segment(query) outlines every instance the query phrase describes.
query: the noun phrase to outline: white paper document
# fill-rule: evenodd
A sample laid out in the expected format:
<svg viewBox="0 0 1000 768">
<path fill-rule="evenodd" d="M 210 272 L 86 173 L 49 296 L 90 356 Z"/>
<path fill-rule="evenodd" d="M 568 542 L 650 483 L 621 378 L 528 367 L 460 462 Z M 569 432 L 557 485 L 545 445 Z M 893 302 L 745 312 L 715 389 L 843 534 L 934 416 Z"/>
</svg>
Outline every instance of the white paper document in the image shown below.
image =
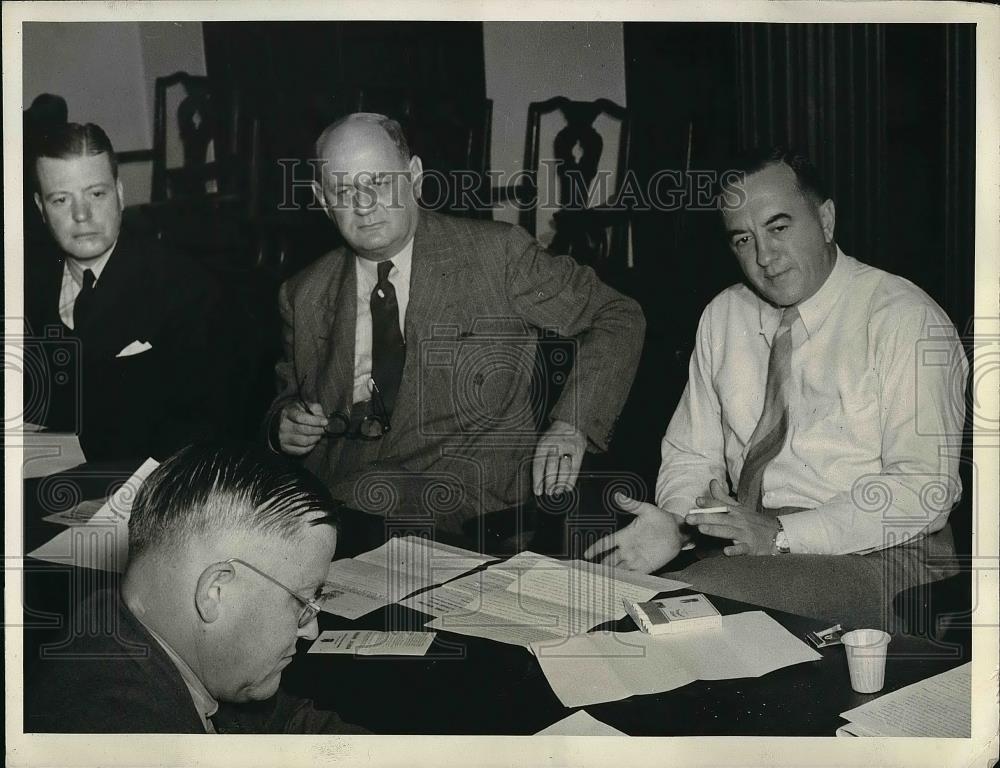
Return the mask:
<svg viewBox="0 0 1000 768">
<path fill-rule="evenodd" d="M 582 561 L 564 562 L 530 553 L 523 553 L 519 557 L 488 568 L 486 573 L 496 570 L 506 582 L 505 588 L 497 581 L 476 592 L 471 581 L 459 586 L 472 590 L 472 597 L 458 609 L 451 605 L 425 626 L 527 647 L 541 641 L 563 639 L 586 631 L 599 624 L 621 618 L 626 614 L 621 599 L 647 600 L 659 592 L 686 586 L 682 583 L 618 573 L 602 566 Z M 456 588 L 446 596 L 457 601 L 460 596 Z M 487 584 L 485 575 L 479 584 Z"/>
<path fill-rule="evenodd" d="M 88 520 L 78 524 L 73 524 L 27 556 L 36 559 L 61 564 L 120 573 L 124 571 L 128 556 L 128 522 L 135 497 L 142 483 L 159 463 L 149 458 Z"/>
<path fill-rule="evenodd" d="M 436 632 L 387 632 L 371 630 L 337 630 L 322 632 L 310 648 L 308 653 L 321 653 L 362 655 L 423 656 L 435 638 Z"/>
<path fill-rule="evenodd" d="M 402 604 L 436 617 L 460 611 L 467 613 L 477 607 L 482 595 L 487 593 L 506 590 L 509 585 L 517 580 L 519 574 L 541 561 L 558 562 L 553 559 L 530 552 L 522 552 L 504 561 L 496 563 L 484 570 L 477 570 L 462 577 L 421 592 L 401 601 Z"/>
<path fill-rule="evenodd" d="M 322 605 L 324 611 L 351 619 L 355 619 L 388 604 L 398 602 L 416 591 L 460 576 L 493 559 L 470 551 L 412 536 L 393 538 L 381 546 L 352 559 L 333 561 L 328 572 L 327 581 L 331 595 Z"/>
<path fill-rule="evenodd" d="M 70 469 L 86 462 L 77 434 L 26 430 L 23 436 L 23 467 L 22 478 L 27 479 L 44 477 Z"/>
<path fill-rule="evenodd" d="M 538 732 L 536 735 L 545 736 L 561 735 L 566 736 L 626 736 L 623 732 L 598 720 L 584 710 L 580 710 Z"/>
<path fill-rule="evenodd" d="M 850 722 L 841 728 L 847 735 L 903 737 L 968 738 L 971 734 L 971 662 L 879 697 L 840 715 Z"/>
<path fill-rule="evenodd" d="M 575 707 L 623 699 L 631 696 L 669 691 L 698 680 L 712 680 L 761 676 L 786 666 L 821 659 L 820 655 L 763 612 L 753 611 L 723 617 L 722 627 L 674 635 L 653 636 L 642 633 L 595 632 L 571 637 L 561 642 L 533 643 L 532 648 L 551 687 L 565 707 Z"/>
</svg>

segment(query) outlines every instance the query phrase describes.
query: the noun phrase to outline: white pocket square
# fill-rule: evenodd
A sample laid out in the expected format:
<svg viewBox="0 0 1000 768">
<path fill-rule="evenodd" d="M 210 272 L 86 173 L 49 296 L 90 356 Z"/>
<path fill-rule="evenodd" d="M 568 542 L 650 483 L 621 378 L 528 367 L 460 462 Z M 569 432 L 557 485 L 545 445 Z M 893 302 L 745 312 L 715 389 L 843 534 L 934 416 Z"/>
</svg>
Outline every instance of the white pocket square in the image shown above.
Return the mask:
<svg viewBox="0 0 1000 768">
<path fill-rule="evenodd" d="M 143 353 L 151 349 L 152 345 L 147 342 L 141 342 L 137 340 L 129 344 L 116 355 L 117 358 L 132 356 Z"/>
</svg>

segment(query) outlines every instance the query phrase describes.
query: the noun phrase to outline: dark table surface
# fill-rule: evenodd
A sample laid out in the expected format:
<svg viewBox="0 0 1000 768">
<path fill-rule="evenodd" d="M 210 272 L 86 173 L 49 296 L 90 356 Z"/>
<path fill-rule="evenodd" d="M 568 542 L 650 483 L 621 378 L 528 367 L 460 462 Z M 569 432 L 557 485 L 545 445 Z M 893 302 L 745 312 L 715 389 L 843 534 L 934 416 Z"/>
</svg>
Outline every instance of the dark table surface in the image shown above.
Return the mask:
<svg viewBox="0 0 1000 768">
<path fill-rule="evenodd" d="M 572 713 L 554 695 L 533 655 L 526 648 L 440 631 L 424 657 L 387 657 L 305 654 L 309 642 L 302 641 L 295 662 L 286 669 L 282 685 L 292 692 L 315 699 L 318 706 L 336 709 L 345 720 L 362 725 L 377 733 L 424 734 L 532 734 Z M 843 647 L 820 648 L 821 660 L 788 667 L 758 678 L 695 682 L 672 691 L 584 707 L 593 716 L 631 735 L 753 735 L 830 736 L 843 721 L 838 714 L 879 696 L 852 692 Z M 585 520 L 559 504 L 512 510 L 488 516 L 458 536 L 438 537 L 445 542 L 504 557 L 526 548 L 546 555 L 578 557 L 584 547 L 616 522 L 591 513 Z M 70 633 L 69 607 L 94 589 L 118 584 L 116 575 L 25 559 L 23 584 L 26 685 L 30 685 L 32 666 L 42 647 L 55 648 Z M 24 484 L 24 552 L 28 552 L 65 528 L 39 519 L 84 499 L 105 497 L 130 475 L 139 462 L 123 462 L 117 465 L 87 466 Z M 883 694 L 968 661 L 961 648 L 939 645 L 928 639 L 897 634 L 890 645 Z M 428 535 L 427 526 L 419 520 L 387 520 L 350 512 L 344 514 L 337 557 L 349 557 L 377 546 L 391 535 Z M 420 630 L 432 617 L 400 605 L 390 605 L 353 621 L 324 613 L 319 616 L 320 629 Z M 829 622 L 770 610 L 765 611 L 798 638 Z M 723 615 L 758 609 L 754 606 L 712 596 Z M 626 618 L 600 628 L 634 631 L 632 620 Z"/>
</svg>

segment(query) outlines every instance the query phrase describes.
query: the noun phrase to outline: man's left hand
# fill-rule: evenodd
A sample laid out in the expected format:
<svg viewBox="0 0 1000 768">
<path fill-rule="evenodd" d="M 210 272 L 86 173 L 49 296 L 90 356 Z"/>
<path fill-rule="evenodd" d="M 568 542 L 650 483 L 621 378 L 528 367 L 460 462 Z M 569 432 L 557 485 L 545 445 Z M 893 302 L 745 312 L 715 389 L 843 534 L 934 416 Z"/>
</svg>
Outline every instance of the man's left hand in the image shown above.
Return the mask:
<svg viewBox="0 0 1000 768">
<path fill-rule="evenodd" d="M 587 440 L 583 433 L 570 424 L 555 419 L 549 428 L 541 437 L 537 445 L 533 461 L 533 490 L 536 495 L 551 495 L 571 491 L 575 486 L 586 448 Z"/>
<path fill-rule="evenodd" d="M 746 505 L 742 505 L 728 495 L 720 482 L 713 480 L 710 485 L 710 495 L 706 497 L 699 497 L 696 501 L 699 507 L 726 506 L 729 511 L 722 513 L 703 513 L 693 512 L 686 515 L 685 522 L 689 525 L 696 526 L 701 533 L 715 537 L 732 540 L 733 544 L 722 549 L 726 556 L 745 555 L 771 555 L 778 524 L 776 519 L 761 514 Z"/>
</svg>

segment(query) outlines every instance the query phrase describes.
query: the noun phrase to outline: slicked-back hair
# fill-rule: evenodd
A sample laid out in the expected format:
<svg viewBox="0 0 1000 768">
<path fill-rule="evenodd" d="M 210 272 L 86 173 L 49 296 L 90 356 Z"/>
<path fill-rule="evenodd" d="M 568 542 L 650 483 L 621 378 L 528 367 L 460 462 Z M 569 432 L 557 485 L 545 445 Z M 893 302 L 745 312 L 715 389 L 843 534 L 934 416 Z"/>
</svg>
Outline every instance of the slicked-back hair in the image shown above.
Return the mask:
<svg viewBox="0 0 1000 768">
<path fill-rule="evenodd" d="M 257 446 L 237 443 L 203 442 L 185 447 L 160 464 L 141 485 L 134 502 L 129 523 L 130 560 L 145 551 L 181 548 L 194 538 L 220 532 L 251 532 L 288 539 L 301 534 L 308 525 L 337 525 L 337 505 L 319 480 L 303 469 Z M 314 513 L 322 513 L 306 523 L 302 519 Z"/>
<path fill-rule="evenodd" d="M 717 192 L 721 193 L 721 186 L 737 182 L 771 165 L 784 164 L 794 172 L 800 190 L 819 206 L 830 197 L 824 181 L 817 168 L 806 155 L 784 145 L 773 145 L 762 147 L 756 147 L 741 153 L 733 158 L 721 168 Z"/>
<path fill-rule="evenodd" d="M 66 159 L 107 154 L 113 178 L 118 180 L 118 167 L 117 158 L 109 138 L 100 126 L 93 124 L 67 123 L 53 126 L 41 133 L 33 143 L 34 158 L 31 163 L 32 170 L 35 177 L 35 188 L 38 189 L 36 164 L 37 158 Z"/>
<path fill-rule="evenodd" d="M 350 114 L 338 119 L 323 130 L 316 142 L 315 148 L 317 159 L 322 156 L 321 149 L 327 137 L 338 128 L 349 122 L 362 122 L 379 127 L 385 132 L 394 145 L 404 165 L 409 163 L 412 156 L 405 133 L 399 122 L 384 115 L 376 113 L 359 112 Z"/>
</svg>

